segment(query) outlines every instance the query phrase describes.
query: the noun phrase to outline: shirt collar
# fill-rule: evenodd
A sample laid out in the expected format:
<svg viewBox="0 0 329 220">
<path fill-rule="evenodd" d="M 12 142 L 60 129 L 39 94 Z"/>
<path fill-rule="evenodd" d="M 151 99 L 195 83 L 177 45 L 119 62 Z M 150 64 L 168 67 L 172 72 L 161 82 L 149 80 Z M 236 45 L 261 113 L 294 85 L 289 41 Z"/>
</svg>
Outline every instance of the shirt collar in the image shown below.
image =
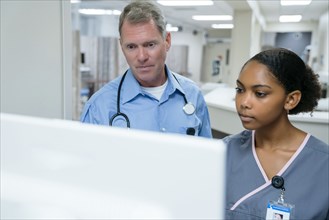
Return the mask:
<svg viewBox="0 0 329 220">
<path fill-rule="evenodd" d="M 121 89 L 122 104 L 129 102 L 131 100 L 140 94 L 144 96 L 144 93 L 141 88 L 140 85 L 136 79 L 133 75 L 131 71 L 131 69 L 129 69 L 126 73 L 126 75 L 122 86 Z M 166 90 L 165 88 L 165 93 L 169 95 L 173 94 L 176 90 L 180 91 L 183 94 L 185 94 L 180 84 L 177 80 L 178 80 L 177 73 L 176 75 L 177 81 L 175 78 L 173 74 L 176 74 L 172 72 L 171 72 L 167 66 L 165 64 L 165 68 L 168 78 L 168 84 Z"/>
<path fill-rule="evenodd" d="M 181 86 L 180 82 L 178 81 L 180 77 L 181 76 L 177 76 L 179 75 L 175 73 L 170 71 L 168 67 L 166 66 L 165 65 L 167 76 L 168 74 L 168 90 L 169 88 L 168 93 L 170 94 L 174 93 L 177 90 L 181 92 L 181 93 L 185 95 L 185 93 L 182 87 Z"/>
<path fill-rule="evenodd" d="M 123 104 L 130 101 L 131 99 L 135 98 L 138 94 L 142 94 L 142 91 L 138 82 L 133 75 L 130 69 L 124 74 L 126 74 L 125 78 L 123 82 L 121 89 L 122 104 Z M 122 82 L 122 79 L 121 80 Z"/>
</svg>

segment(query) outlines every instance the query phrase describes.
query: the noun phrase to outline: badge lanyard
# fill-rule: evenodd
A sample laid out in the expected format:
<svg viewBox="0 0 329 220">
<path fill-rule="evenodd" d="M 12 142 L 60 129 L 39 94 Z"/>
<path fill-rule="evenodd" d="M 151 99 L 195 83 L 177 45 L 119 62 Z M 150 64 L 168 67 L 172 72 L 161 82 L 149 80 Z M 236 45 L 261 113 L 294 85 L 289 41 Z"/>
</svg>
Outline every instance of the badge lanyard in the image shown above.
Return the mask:
<svg viewBox="0 0 329 220">
<path fill-rule="evenodd" d="M 276 188 L 281 190 L 280 193 L 278 200 L 273 200 L 268 202 L 267 207 L 266 220 L 273 220 L 282 219 L 287 220 L 292 219 L 293 215 L 292 216 L 294 209 L 294 205 L 285 202 L 284 193 L 285 193 L 284 180 L 281 176 L 274 176 L 272 179 L 272 186 Z"/>
</svg>

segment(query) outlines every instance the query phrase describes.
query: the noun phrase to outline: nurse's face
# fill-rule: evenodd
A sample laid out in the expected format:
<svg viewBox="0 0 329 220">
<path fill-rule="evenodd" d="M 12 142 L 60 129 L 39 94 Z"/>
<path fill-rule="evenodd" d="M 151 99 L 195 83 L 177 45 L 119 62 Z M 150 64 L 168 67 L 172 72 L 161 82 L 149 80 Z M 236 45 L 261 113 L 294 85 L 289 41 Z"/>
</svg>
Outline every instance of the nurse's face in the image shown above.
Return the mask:
<svg viewBox="0 0 329 220">
<path fill-rule="evenodd" d="M 251 61 L 243 68 L 237 80 L 236 97 L 235 99 L 236 103 L 236 108 L 243 125 L 246 129 L 255 130 L 268 127 L 273 127 L 276 123 L 280 123 L 283 118 L 288 116 L 284 108 L 286 97 L 285 91 L 283 87 L 279 82 L 269 71 L 266 66 L 256 61 Z"/>
<path fill-rule="evenodd" d="M 129 65 L 135 77 L 139 82 L 142 86 L 149 87 L 155 87 L 164 84 L 166 80 L 166 76 L 164 68 L 166 57 L 167 51 L 169 50 L 171 43 L 171 37 L 170 33 L 167 33 L 165 39 L 158 30 L 155 21 L 151 20 L 144 23 L 132 24 L 126 21 L 122 25 L 120 42 L 122 50 Z"/>
</svg>

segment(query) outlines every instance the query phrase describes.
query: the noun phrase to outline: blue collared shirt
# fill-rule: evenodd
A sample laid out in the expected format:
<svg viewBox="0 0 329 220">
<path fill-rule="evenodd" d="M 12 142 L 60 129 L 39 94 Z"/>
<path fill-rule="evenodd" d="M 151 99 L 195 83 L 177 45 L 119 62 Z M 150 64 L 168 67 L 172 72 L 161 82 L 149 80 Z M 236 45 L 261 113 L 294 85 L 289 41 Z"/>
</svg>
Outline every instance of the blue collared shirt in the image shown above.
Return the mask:
<svg viewBox="0 0 329 220">
<path fill-rule="evenodd" d="M 202 94 L 197 85 L 189 79 L 178 74 L 170 72 L 166 66 L 166 71 L 168 74 L 168 84 L 160 100 L 158 100 L 151 94 L 143 92 L 138 82 L 133 75 L 130 69 L 128 71 L 122 85 L 119 103 L 120 111 L 126 115 L 129 119 L 130 127 L 134 129 L 138 129 L 163 132 L 186 134 L 188 128 L 195 128 L 195 136 L 212 137 L 208 110 Z M 89 99 L 84 107 L 81 117 L 82 122 L 109 126 L 110 120 L 117 112 L 117 105 L 118 89 L 122 76 L 120 76 L 107 84 L 99 90 Z M 185 104 L 184 95 L 185 94 L 187 101 L 192 103 L 196 108 L 195 112 L 191 115 L 186 114 L 183 110 Z M 117 117 L 112 121 L 112 126 L 122 127 L 126 127 L 127 123 L 124 117 Z M 175 74 L 177 81 L 172 75 Z"/>
</svg>

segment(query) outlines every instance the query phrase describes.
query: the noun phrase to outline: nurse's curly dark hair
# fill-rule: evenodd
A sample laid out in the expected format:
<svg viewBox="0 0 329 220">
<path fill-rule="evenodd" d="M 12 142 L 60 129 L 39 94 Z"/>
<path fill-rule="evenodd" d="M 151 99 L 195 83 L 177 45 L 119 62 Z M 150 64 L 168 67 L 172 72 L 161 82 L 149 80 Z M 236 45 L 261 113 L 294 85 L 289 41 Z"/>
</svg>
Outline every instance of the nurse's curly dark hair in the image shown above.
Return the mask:
<svg viewBox="0 0 329 220">
<path fill-rule="evenodd" d="M 307 65 L 304 62 L 298 55 L 291 51 L 287 49 L 281 48 L 277 48 L 273 49 L 267 50 L 261 52 L 257 54 L 247 61 L 245 65 L 251 61 L 256 61 L 266 66 L 273 75 L 281 83 L 285 90 L 287 94 L 298 89 L 302 93 L 301 99 L 297 106 L 293 109 L 289 110 L 289 114 L 294 115 L 303 112 L 312 112 L 318 104 L 318 100 L 320 99 L 321 95 L 321 87 L 320 83 L 318 79 L 319 76 Z"/>
</svg>

